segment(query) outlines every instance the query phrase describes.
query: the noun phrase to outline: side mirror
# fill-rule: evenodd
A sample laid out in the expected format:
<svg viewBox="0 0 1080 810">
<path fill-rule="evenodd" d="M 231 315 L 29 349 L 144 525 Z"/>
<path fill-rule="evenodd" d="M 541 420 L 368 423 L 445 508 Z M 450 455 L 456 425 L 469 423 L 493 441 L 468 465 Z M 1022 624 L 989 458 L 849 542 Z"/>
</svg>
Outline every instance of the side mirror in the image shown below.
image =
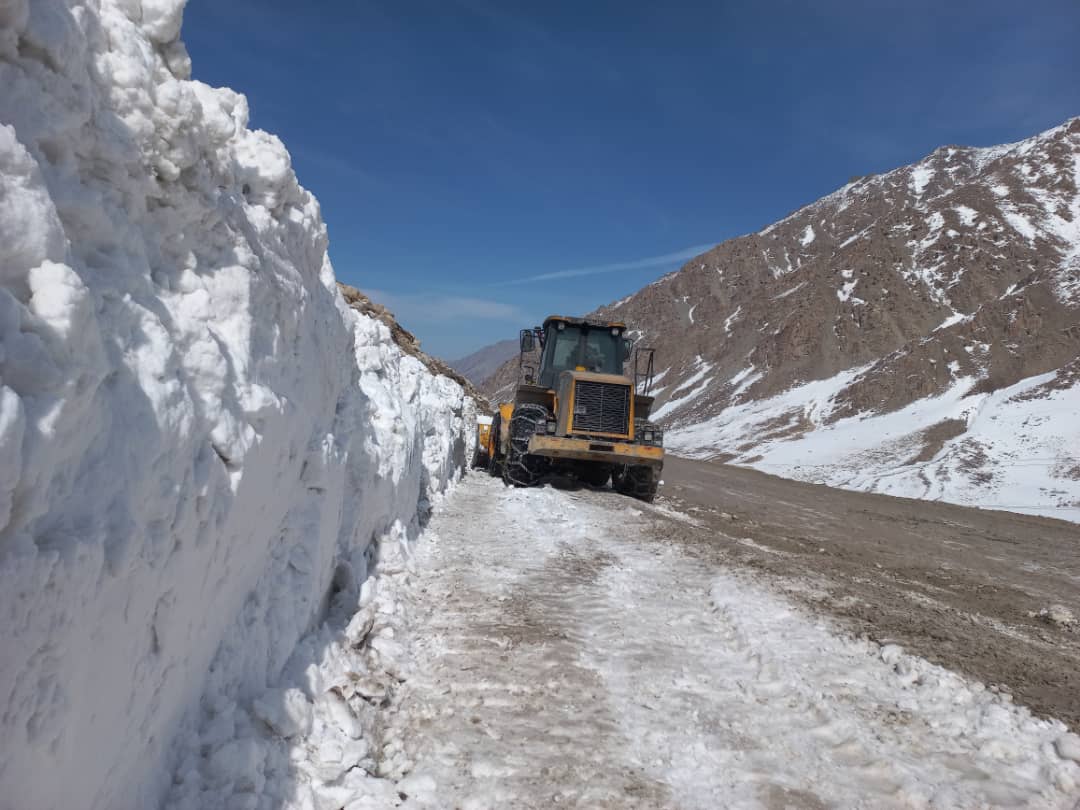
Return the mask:
<svg viewBox="0 0 1080 810">
<path fill-rule="evenodd" d="M 634 342 L 632 339 L 627 338 L 623 340 L 623 358 L 624 362 L 628 360 L 631 356 L 633 348 Z"/>
<path fill-rule="evenodd" d="M 520 331 L 520 350 L 522 354 L 525 354 L 533 352 L 535 348 L 535 339 L 531 330 L 525 329 Z"/>
</svg>

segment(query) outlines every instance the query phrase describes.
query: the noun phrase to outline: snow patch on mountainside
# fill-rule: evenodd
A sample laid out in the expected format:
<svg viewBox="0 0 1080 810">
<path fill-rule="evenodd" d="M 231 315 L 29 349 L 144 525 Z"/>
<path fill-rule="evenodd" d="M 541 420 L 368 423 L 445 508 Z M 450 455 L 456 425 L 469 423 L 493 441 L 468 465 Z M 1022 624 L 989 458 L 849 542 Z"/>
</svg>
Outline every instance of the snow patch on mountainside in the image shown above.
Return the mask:
<svg viewBox="0 0 1080 810">
<path fill-rule="evenodd" d="M 921 165 L 911 172 L 911 189 L 916 196 L 921 196 L 927 185 L 934 175 L 934 170 L 929 166 L 925 165 Z"/>
<path fill-rule="evenodd" d="M 704 423 L 669 429 L 664 437 L 668 447 L 679 454 L 702 458 L 723 455 L 733 463 L 751 466 L 776 475 L 851 489 L 1048 516 L 1080 522 L 1080 394 L 1080 387 L 1061 370 L 1033 377 L 992 393 L 972 393 L 976 380 L 961 377 L 942 395 L 922 399 L 891 413 L 865 413 L 833 421 L 829 419 L 844 392 L 867 367 L 796 387 L 776 397 L 734 405 Z"/>
<path fill-rule="evenodd" d="M 974 226 L 978 213 L 973 209 L 967 206 L 961 205 L 956 205 L 954 208 L 962 224 L 967 227 Z"/>
<path fill-rule="evenodd" d="M 189 80 L 190 63 L 179 37 L 181 0 L 74 2 L 13 0 L 0 9 L 0 350 L 0 715 L 0 804 L 12 807 L 156 807 L 179 763 L 174 791 L 191 806 L 249 806 L 253 789 L 267 777 L 258 747 L 222 719 L 244 716 L 283 735 L 308 727 L 311 704 L 327 701 L 310 683 L 293 692 L 277 688 L 300 638 L 317 638 L 323 619 L 357 607 L 381 541 L 415 534 L 418 512 L 456 476 L 466 456 L 464 429 L 471 408 L 461 388 L 397 348 L 386 325 L 348 309 L 337 290 L 317 201 L 297 184 L 287 151 L 274 136 L 249 129 L 245 97 Z"/>
<path fill-rule="evenodd" d="M 651 419 L 657 420 L 677 409 L 681 408 L 695 400 L 711 383 L 711 378 L 705 379 L 712 369 L 711 364 L 704 362 L 699 355 L 695 361 L 696 371 L 680 383 L 672 392 L 667 402 L 651 414 Z M 660 377 L 654 377 L 654 382 Z M 663 389 L 657 389 L 656 393 Z"/>
<path fill-rule="evenodd" d="M 730 334 L 732 325 L 739 319 L 742 311 L 741 304 L 736 310 L 727 317 L 724 322 L 724 330 L 726 334 Z"/>
</svg>

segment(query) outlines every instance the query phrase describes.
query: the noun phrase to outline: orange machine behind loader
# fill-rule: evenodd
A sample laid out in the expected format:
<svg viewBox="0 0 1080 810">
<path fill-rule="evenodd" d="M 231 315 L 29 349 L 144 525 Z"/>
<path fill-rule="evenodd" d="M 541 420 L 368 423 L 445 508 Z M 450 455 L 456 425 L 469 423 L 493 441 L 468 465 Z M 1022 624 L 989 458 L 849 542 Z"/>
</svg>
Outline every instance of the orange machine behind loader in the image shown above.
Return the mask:
<svg viewBox="0 0 1080 810">
<path fill-rule="evenodd" d="M 471 463 L 471 468 L 486 468 L 489 463 L 491 429 L 492 425 L 490 416 L 486 417 L 478 417 L 478 422 L 476 428 L 475 446 Z"/>
</svg>

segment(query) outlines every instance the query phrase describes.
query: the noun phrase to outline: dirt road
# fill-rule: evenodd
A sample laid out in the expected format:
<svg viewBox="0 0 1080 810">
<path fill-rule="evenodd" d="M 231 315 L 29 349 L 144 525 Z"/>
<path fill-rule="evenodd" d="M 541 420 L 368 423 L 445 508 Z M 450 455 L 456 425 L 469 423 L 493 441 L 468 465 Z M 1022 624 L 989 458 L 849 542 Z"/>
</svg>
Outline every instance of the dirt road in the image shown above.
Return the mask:
<svg viewBox="0 0 1080 810">
<path fill-rule="evenodd" d="M 402 806 L 414 808 L 662 808 L 981 807 L 1071 808 L 1080 793 L 1080 740 L 1057 722 L 1037 720 L 1004 697 L 892 646 L 851 638 L 771 587 L 750 555 L 752 520 L 744 507 L 733 521 L 685 500 L 702 520 L 678 512 L 669 500 L 650 507 L 609 492 L 511 489 L 485 476 L 473 475 L 439 506 L 417 547 L 411 573 L 392 612 L 402 620 L 380 644 L 406 645 L 408 666 L 386 712 L 379 757 L 381 773 L 396 780 Z M 812 601 L 819 585 L 796 585 L 795 563 L 779 577 L 789 592 Z M 828 522 L 810 506 L 792 507 L 808 530 Z M 827 558 L 815 547 L 812 553 L 783 549 L 794 560 Z M 783 559 L 760 532 L 761 556 Z M 669 475 L 668 491 L 688 491 Z"/>
<path fill-rule="evenodd" d="M 1054 604 L 1066 607 L 1080 620 L 1080 525 L 1063 521 L 846 491 L 782 479 L 744 468 L 669 457 L 665 465 L 663 495 L 667 502 L 699 520 L 702 526 L 681 533 L 704 556 L 721 555 L 778 576 L 790 595 L 843 620 L 853 630 L 884 642 L 897 642 L 918 655 L 992 685 L 1004 685 L 1019 702 L 1080 729 L 1080 624 L 1059 624 L 1037 615 Z"/>
</svg>

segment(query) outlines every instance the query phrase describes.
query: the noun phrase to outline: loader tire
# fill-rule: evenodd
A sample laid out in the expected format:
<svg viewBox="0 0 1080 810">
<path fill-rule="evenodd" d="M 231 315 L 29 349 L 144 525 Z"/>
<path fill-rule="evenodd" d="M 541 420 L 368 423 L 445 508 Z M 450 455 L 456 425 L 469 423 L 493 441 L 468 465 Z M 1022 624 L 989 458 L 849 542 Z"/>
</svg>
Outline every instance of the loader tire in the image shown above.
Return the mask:
<svg viewBox="0 0 1080 810">
<path fill-rule="evenodd" d="M 548 412 L 544 407 L 534 404 L 523 404 L 515 407 L 509 426 L 509 446 L 503 465 L 503 477 L 505 482 L 520 487 L 534 487 L 550 469 L 550 463 L 546 457 L 528 454 L 529 441 L 536 433 L 544 430 L 548 419 Z"/>
<path fill-rule="evenodd" d="M 646 502 L 652 502 L 657 494 L 661 470 L 655 467 L 643 465 L 627 466 L 616 469 L 612 479 L 613 488 L 619 493 L 633 497 Z"/>
</svg>

